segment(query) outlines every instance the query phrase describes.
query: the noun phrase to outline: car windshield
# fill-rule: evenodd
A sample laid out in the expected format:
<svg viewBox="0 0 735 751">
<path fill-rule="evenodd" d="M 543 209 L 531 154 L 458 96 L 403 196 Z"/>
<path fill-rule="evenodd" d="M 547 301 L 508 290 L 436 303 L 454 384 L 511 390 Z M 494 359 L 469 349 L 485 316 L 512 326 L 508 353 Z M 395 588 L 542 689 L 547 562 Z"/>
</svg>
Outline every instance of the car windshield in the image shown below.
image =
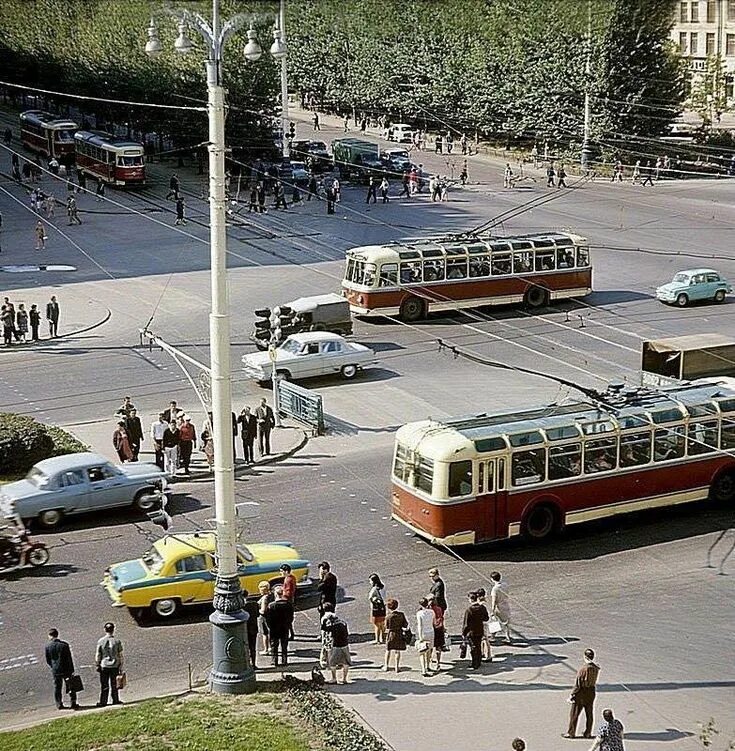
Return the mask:
<svg viewBox="0 0 735 751">
<path fill-rule="evenodd" d="M 37 487 L 43 487 L 49 483 L 50 477 L 37 467 L 32 467 L 25 479 Z"/>
<path fill-rule="evenodd" d="M 677 273 L 673 280 L 674 283 L 678 283 L 687 284 L 689 281 L 689 275 L 685 273 Z"/>
<path fill-rule="evenodd" d="M 292 170 L 305 170 L 305 166 L 303 162 L 299 162 L 293 161 L 291 163 Z"/>
<path fill-rule="evenodd" d="M 314 151 L 327 151 L 326 143 L 319 141 L 311 141 L 308 146 L 309 150 Z"/>
<path fill-rule="evenodd" d="M 146 566 L 154 573 L 158 573 L 161 569 L 165 561 L 155 546 L 149 549 L 142 557 L 142 559 Z"/>
<path fill-rule="evenodd" d="M 281 345 L 280 349 L 290 354 L 297 354 L 301 351 L 303 344 L 293 339 L 288 339 Z"/>
<path fill-rule="evenodd" d="M 408 152 L 404 151 L 391 151 L 388 155 L 390 159 L 401 160 L 408 160 L 409 158 Z"/>
</svg>

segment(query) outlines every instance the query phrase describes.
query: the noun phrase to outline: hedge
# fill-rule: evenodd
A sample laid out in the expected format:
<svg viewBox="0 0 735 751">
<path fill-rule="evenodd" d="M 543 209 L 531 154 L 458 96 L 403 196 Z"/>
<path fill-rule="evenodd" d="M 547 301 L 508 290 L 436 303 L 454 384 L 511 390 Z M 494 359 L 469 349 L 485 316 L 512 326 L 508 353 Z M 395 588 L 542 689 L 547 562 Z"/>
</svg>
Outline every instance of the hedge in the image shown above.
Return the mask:
<svg viewBox="0 0 735 751">
<path fill-rule="evenodd" d="M 28 416 L 10 413 L 0 413 L 0 475 L 11 475 L 25 473 L 37 462 L 50 457 L 89 450 L 86 446 L 61 428 L 45 425 Z"/>
</svg>

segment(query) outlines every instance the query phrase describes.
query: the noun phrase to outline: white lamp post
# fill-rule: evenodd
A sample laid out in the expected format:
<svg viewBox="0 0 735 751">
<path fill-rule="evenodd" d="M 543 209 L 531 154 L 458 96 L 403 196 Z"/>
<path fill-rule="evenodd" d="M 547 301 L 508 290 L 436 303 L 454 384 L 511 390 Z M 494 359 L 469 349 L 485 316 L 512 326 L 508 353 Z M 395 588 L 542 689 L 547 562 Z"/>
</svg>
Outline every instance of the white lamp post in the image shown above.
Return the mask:
<svg viewBox="0 0 735 751">
<path fill-rule="evenodd" d="M 209 138 L 209 180 L 212 308 L 210 318 L 211 383 L 214 449 L 214 484 L 215 488 L 217 573 L 213 603 L 215 612 L 209 617 L 213 627 L 213 665 L 209 679 L 212 690 L 218 693 L 242 693 L 255 691 L 255 675 L 248 656 L 245 603 L 238 576 L 234 487 L 234 465 L 231 414 L 230 337 L 229 304 L 226 272 L 225 109 L 221 70 L 224 45 L 229 37 L 250 21 L 247 16 L 240 14 L 222 24 L 219 13 L 219 0 L 213 0 L 212 24 L 201 15 L 187 10 L 165 10 L 178 20 L 178 33 L 174 46 L 179 53 L 187 53 L 194 47 L 186 33 L 188 27 L 196 29 L 206 43 L 208 54 L 206 65 L 208 98 Z M 151 19 L 145 51 L 152 57 L 159 55 L 162 49 L 155 24 Z M 262 53 L 251 23 L 244 55 L 248 61 L 258 60 Z"/>
</svg>

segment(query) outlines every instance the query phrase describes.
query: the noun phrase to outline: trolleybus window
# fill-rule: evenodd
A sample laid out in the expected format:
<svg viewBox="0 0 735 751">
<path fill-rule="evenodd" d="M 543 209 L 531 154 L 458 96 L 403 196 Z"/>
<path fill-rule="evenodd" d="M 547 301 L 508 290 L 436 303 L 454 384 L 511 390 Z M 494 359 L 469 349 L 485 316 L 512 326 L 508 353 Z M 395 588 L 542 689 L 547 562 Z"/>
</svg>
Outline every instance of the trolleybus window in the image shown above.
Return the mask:
<svg viewBox="0 0 735 751">
<path fill-rule="evenodd" d="M 119 166 L 133 167 L 134 166 L 143 166 L 143 160 L 142 156 L 136 155 L 138 156 L 117 156 L 117 162 Z"/>
<path fill-rule="evenodd" d="M 655 424 L 661 424 L 669 422 L 674 422 L 682 420 L 682 412 L 677 408 L 668 409 L 653 411 L 651 413 L 651 418 Z"/>
<path fill-rule="evenodd" d="M 589 249 L 586 247 L 577 246 L 577 266 L 581 267 L 585 267 L 589 265 Z"/>
<path fill-rule="evenodd" d="M 396 452 L 395 456 L 393 473 L 396 478 L 405 482 L 407 481 L 407 462 L 406 464 L 407 454 L 406 450 L 402 445 L 398 444 L 396 447 Z"/>
<path fill-rule="evenodd" d="M 469 266 L 469 277 L 486 277 L 490 275 L 490 255 L 481 255 L 479 256 L 470 257 Z"/>
<path fill-rule="evenodd" d="M 74 131 L 67 129 L 60 129 L 55 131 L 55 140 L 60 141 L 68 142 L 74 140 Z"/>
<path fill-rule="evenodd" d="M 513 254 L 513 273 L 526 273 L 532 270 L 532 252 L 523 252 L 519 253 L 517 252 Z"/>
<path fill-rule="evenodd" d="M 491 271 L 493 276 L 511 274 L 511 253 L 493 253 L 492 258 L 492 266 Z"/>
<path fill-rule="evenodd" d="M 735 449 L 735 415 L 731 415 L 727 417 L 723 416 L 721 431 L 721 448 L 724 450 L 731 450 Z"/>
<path fill-rule="evenodd" d="M 528 431 L 530 432 L 519 433 L 509 436 L 509 440 L 512 447 L 520 447 L 543 443 L 543 435 L 538 431 Z"/>
<path fill-rule="evenodd" d="M 483 493 L 483 492 L 490 493 L 494 491 L 494 460 L 490 460 L 486 462 L 480 462 L 478 465 L 478 492 Z"/>
<path fill-rule="evenodd" d="M 394 264 L 383 264 L 380 271 L 380 277 L 379 286 L 383 287 L 390 286 L 394 286 L 398 284 L 398 265 L 394 263 Z"/>
<path fill-rule="evenodd" d="M 555 266 L 555 254 L 553 249 L 545 250 L 541 250 L 537 249 L 535 255 L 535 271 L 543 271 L 554 270 Z"/>
<path fill-rule="evenodd" d="M 631 414 L 623 415 L 618 417 L 618 422 L 621 430 L 636 428 L 648 427 L 651 421 L 646 413 L 642 413 L 638 414 Z"/>
<path fill-rule="evenodd" d="M 522 486 L 542 482 L 545 478 L 545 449 L 541 448 L 533 450 L 516 452 L 511 457 L 512 481 L 513 486 Z"/>
<path fill-rule="evenodd" d="M 423 264 L 423 277 L 426 282 L 436 281 L 444 279 L 445 273 L 444 258 L 438 259 L 425 260 Z"/>
<path fill-rule="evenodd" d="M 687 450 L 689 455 L 695 455 L 707 453 L 713 451 L 717 448 L 718 440 L 718 425 L 717 421 L 709 421 L 705 422 L 700 422 L 690 423 L 688 427 L 688 446 Z"/>
<path fill-rule="evenodd" d="M 422 282 L 422 274 L 421 261 L 404 262 L 403 261 L 400 266 L 400 273 L 401 283 L 404 284 Z"/>
<path fill-rule="evenodd" d="M 622 435 L 620 439 L 620 466 L 624 468 L 643 465 L 649 463 L 651 459 L 651 442 L 652 436 L 650 432 L 645 432 Z"/>
<path fill-rule="evenodd" d="M 585 473 L 594 473 L 608 471 L 614 469 L 617 464 L 617 438 L 604 438 L 602 439 L 590 440 L 586 442 L 584 452 L 584 467 Z"/>
<path fill-rule="evenodd" d="M 674 426 L 670 428 L 656 430 L 654 434 L 654 460 L 657 462 L 683 457 L 685 448 L 684 433 L 684 426 Z"/>
<path fill-rule="evenodd" d="M 571 248 L 557 248 L 557 268 L 571 268 L 575 266 L 574 250 Z"/>
<path fill-rule="evenodd" d="M 545 431 L 549 441 L 559 441 L 579 437 L 579 429 L 575 426 L 564 426 L 556 428 L 549 428 Z"/>
<path fill-rule="evenodd" d="M 473 483 L 472 460 L 453 462 L 449 465 L 448 492 L 448 497 L 458 497 L 467 495 L 471 493 L 473 488 Z"/>
<path fill-rule="evenodd" d="M 418 463 L 414 468 L 414 486 L 430 495 L 432 491 L 433 475 L 434 468 L 433 461 L 424 457 L 420 457 Z"/>
<path fill-rule="evenodd" d="M 548 480 L 554 480 L 576 476 L 581 473 L 581 444 L 578 443 L 561 446 L 553 446 L 549 448 L 548 473 Z"/>
<path fill-rule="evenodd" d="M 446 262 L 447 274 L 447 279 L 459 279 L 466 278 L 467 274 L 467 261 L 466 257 L 462 257 L 458 258 L 448 258 Z"/>
</svg>

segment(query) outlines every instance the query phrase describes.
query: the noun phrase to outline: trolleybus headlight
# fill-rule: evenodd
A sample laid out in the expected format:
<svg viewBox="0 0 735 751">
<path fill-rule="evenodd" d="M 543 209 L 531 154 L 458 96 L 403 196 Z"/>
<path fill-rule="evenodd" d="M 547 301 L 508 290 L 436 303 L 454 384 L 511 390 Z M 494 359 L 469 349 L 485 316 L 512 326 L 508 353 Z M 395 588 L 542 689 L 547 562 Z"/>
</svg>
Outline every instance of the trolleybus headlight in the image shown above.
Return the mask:
<svg viewBox="0 0 735 751">
<path fill-rule="evenodd" d="M 362 295 L 358 295 L 357 300 L 358 303 L 362 304 L 363 302 L 363 297 Z"/>
</svg>

